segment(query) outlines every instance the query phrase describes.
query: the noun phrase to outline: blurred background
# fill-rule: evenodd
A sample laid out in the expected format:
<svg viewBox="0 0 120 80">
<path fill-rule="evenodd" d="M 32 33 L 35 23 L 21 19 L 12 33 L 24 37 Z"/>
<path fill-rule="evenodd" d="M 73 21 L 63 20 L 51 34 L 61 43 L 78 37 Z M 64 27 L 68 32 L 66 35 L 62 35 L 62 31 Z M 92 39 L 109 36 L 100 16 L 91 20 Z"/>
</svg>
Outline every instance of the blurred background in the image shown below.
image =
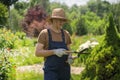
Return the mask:
<svg viewBox="0 0 120 80">
<path fill-rule="evenodd" d="M 37 38 L 41 30 L 50 26 L 44 27 L 40 25 L 45 23 L 41 20 L 44 20 L 51 15 L 52 9 L 59 7 L 63 8 L 65 10 L 67 17 L 70 21 L 63 26 L 63 28 L 69 31 L 71 35 L 72 43 L 71 49 L 77 51 L 75 50 L 79 50 L 79 46 L 89 40 L 94 40 L 98 42 L 100 42 L 101 38 L 105 33 L 105 28 L 109 23 L 108 21 L 109 13 L 112 13 L 115 24 L 116 29 L 119 35 L 120 33 L 120 0 L 0 0 L 0 80 L 27 80 L 25 79 L 32 80 L 43 80 L 43 73 L 41 72 L 36 72 L 36 67 L 38 71 L 43 64 L 43 58 L 38 58 L 34 56 L 35 45 L 37 41 Z M 76 68 L 75 69 L 79 68 L 79 69 L 83 70 L 84 67 L 88 56 L 83 54 L 79 58 L 75 59 L 74 63 L 71 65 Z M 78 74 L 73 73 L 72 75 L 72 79 L 75 80 L 79 80 L 79 76 L 80 74 L 78 71 Z M 31 69 L 29 70 L 26 69 L 25 66 L 29 66 L 26 68 Z M 28 68 L 30 66 L 32 68 Z M 43 15 L 42 17 L 40 16 Z"/>
</svg>

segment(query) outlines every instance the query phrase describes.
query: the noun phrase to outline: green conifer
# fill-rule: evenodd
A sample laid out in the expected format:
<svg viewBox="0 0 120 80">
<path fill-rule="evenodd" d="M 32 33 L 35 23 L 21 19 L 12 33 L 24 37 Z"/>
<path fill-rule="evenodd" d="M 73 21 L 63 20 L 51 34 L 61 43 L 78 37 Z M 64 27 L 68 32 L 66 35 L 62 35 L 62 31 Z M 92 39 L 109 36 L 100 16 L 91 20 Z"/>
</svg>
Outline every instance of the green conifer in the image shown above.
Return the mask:
<svg viewBox="0 0 120 80">
<path fill-rule="evenodd" d="M 120 39 L 115 28 L 115 27 L 112 14 L 110 14 L 109 19 L 109 23 L 107 27 L 106 25 L 106 32 L 102 39 L 101 43 L 96 47 L 94 49 L 91 53 L 91 54 L 88 59 L 87 61 L 85 70 L 81 73 L 80 80 L 120 80 L 120 47 L 119 43 L 120 43 L 119 41 Z"/>
</svg>

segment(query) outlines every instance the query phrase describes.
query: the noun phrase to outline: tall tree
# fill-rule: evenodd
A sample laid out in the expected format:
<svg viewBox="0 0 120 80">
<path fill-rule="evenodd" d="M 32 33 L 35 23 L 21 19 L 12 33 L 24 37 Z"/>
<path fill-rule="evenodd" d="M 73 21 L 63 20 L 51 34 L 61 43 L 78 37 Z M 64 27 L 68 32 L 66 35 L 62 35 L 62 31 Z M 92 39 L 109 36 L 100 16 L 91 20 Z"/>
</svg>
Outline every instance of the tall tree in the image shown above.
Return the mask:
<svg viewBox="0 0 120 80">
<path fill-rule="evenodd" d="M 88 7 L 90 10 L 91 11 L 95 13 L 102 18 L 104 17 L 104 15 L 109 13 L 110 11 L 110 3 L 108 1 L 96 0 L 90 0 L 88 3 Z"/>
<path fill-rule="evenodd" d="M 120 1 L 117 3 L 112 5 L 111 9 L 114 15 L 115 24 L 119 33 L 120 33 Z"/>
<path fill-rule="evenodd" d="M 76 23 L 76 34 L 80 36 L 80 35 L 84 35 L 87 34 L 87 28 L 85 22 L 85 18 L 81 17 L 80 17 Z"/>
<path fill-rule="evenodd" d="M 0 4 L 0 28 L 5 26 L 7 21 L 8 16 L 7 7 L 1 3 Z"/>
<path fill-rule="evenodd" d="M 13 4 L 19 0 L 0 0 L 0 2 L 7 6 L 8 7 L 12 5 Z"/>
<path fill-rule="evenodd" d="M 50 9 L 49 4 L 49 0 L 30 0 L 30 1 L 29 5 L 30 3 L 29 7 L 32 7 L 36 5 L 39 5 L 44 8 L 45 11 L 49 12 Z"/>
<path fill-rule="evenodd" d="M 25 2 L 16 2 L 14 5 L 14 9 L 16 9 L 20 15 L 24 15 L 25 12 L 28 8 L 29 3 Z"/>
</svg>

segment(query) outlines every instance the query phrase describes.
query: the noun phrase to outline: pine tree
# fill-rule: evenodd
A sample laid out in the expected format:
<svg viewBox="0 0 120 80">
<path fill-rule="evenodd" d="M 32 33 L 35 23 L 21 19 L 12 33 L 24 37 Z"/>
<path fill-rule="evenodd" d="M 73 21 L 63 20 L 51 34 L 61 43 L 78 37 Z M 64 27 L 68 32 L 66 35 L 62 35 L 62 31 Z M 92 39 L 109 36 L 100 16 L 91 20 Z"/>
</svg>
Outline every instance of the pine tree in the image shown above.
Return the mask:
<svg viewBox="0 0 120 80">
<path fill-rule="evenodd" d="M 91 53 L 91 54 L 87 61 L 85 70 L 83 71 L 81 75 L 80 80 L 119 80 L 120 78 L 120 61 L 119 63 L 120 59 L 120 47 L 119 43 L 120 39 L 115 28 L 112 13 L 109 17 L 109 24 L 106 28 L 106 32 L 102 39 L 101 43 L 95 48 L 94 49 Z"/>
</svg>

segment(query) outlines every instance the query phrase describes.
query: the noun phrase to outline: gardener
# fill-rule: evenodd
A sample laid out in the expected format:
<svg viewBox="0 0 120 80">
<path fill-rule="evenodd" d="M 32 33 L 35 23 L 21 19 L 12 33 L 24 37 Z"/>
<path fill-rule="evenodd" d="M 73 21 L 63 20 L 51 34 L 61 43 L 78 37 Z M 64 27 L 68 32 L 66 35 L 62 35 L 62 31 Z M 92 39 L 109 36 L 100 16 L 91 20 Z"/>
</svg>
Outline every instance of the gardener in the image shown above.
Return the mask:
<svg viewBox="0 0 120 80">
<path fill-rule="evenodd" d="M 51 27 L 49 29 L 45 29 L 40 32 L 42 33 L 40 33 L 38 38 L 38 42 L 36 46 L 35 56 L 36 55 L 38 57 L 43 57 L 45 58 L 44 69 L 43 67 L 44 73 L 44 80 L 70 80 L 70 66 L 68 62 L 67 63 L 68 58 L 68 54 L 70 53 L 66 53 L 65 50 L 69 50 L 70 48 L 71 41 L 70 37 L 70 33 L 69 35 L 68 31 L 62 29 L 63 24 L 66 22 L 68 22 L 68 19 L 66 18 L 64 10 L 61 8 L 57 8 L 52 11 L 52 15 L 49 20 L 50 20 L 51 24 Z"/>
</svg>

